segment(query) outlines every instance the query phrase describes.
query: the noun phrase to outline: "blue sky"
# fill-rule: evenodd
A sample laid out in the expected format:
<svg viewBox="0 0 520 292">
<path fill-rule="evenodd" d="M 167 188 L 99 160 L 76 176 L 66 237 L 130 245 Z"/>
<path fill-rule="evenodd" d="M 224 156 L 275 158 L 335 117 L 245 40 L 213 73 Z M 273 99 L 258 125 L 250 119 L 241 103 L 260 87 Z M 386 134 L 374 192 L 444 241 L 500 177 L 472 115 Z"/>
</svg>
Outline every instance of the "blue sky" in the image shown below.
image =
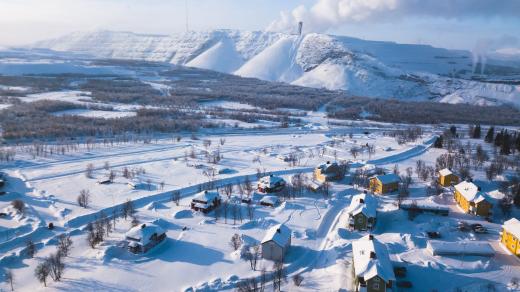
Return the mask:
<svg viewBox="0 0 520 292">
<path fill-rule="evenodd" d="M 55 37 L 74 31 L 85 31 L 102 29 L 131 31 L 145 33 L 167 34 L 185 31 L 185 3 L 188 2 L 189 26 L 192 30 L 224 28 L 251 30 L 262 30 L 268 28 L 282 30 L 292 28 L 301 17 L 305 22 L 307 31 L 314 31 L 359 37 L 367 39 L 396 41 L 406 43 L 419 43 L 451 48 L 473 49 L 477 43 L 487 42 L 499 46 L 503 45 L 494 39 L 520 39 L 520 0 L 377 0 L 186 0 L 0 0 L 0 45 L 21 45 L 43 39 Z M 505 46 L 520 46 L 514 42 Z M 285 14 L 281 19 L 280 12 Z"/>
</svg>

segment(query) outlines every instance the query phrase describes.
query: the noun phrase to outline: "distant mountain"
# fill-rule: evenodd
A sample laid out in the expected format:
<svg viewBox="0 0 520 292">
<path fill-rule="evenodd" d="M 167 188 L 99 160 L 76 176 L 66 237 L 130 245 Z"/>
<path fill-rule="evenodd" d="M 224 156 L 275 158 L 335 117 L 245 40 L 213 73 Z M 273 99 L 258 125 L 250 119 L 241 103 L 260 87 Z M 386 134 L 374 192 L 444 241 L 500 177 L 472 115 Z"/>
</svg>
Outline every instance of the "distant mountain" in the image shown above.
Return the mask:
<svg viewBox="0 0 520 292">
<path fill-rule="evenodd" d="M 32 47 L 63 51 L 83 53 L 102 58 L 133 59 L 166 62 L 212 70 L 271 81 L 285 82 L 297 85 L 346 91 L 353 95 L 414 100 L 432 100 L 449 103 L 467 103 L 483 105 L 510 104 L 520 107 L 520 62 L 509 59 L 487 58 L 486 64 L 474 61 L 471 52 L 459 50 L 450 50 L 423 45 L 413 45 L 364 40 L 348 37 L 319 34 L 309 34 L 301 36 L 280 33 L 227 30 L 203 31 L 168 36 L 135 34 L 128 32 L 101 31 L 88 33 L 75 33 L 58 38 L 37 43 Z"/>
</svg>

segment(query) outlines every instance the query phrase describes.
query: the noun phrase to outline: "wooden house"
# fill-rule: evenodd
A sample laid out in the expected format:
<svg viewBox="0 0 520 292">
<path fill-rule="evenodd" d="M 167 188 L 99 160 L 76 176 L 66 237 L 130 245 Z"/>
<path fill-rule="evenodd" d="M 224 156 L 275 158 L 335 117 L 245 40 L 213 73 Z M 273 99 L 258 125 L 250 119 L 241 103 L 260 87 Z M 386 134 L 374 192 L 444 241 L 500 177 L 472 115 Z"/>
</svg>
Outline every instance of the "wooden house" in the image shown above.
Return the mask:
<svg viewBox="0 0 520 292">
<path fill-rule="evenodd" d="M 362 193 L 357 195 L 353 196 L 350 205 L 347 210 L 349 217 L 349 228 L 357 230 L 371 230 L 375 226 L 377 213 L 377 200 L 373 196 L 369 194 Z"/>
<path fill-rule="evenodd" d="M 384 194 L 393 192 L 398 190 L 400 179 L 401 178 L 397 175 L 392 173 L 393 174 L 388 174 L 375 176 L 371 178 L 370 177 L 369 186 L 370 190 L 377 194 Z"/>
<path fill-rule="evenodd" d="M 221 203 L 221 198 L 218 192 L 214 191 L 203 191 L 195 196 L 192 200 L 191 205 L 191 209 L 195 211 L 199 211 L 204 213 L 208 213 L 219 206 Z"/>
<path fill-rule="evenodd" d="M 125 235 L 127 243 L 128 250 L 133 253 L 144 253 L 146 252 L 161 242 L 166 238 L 166 234 L 164 230 L 160 227 L 156 225 L 149 223 L 144 224 L 144 223 L 130 229 Z"/>
<path fill-rule="evenodd" d="M 270 228 L 262 240 L 261 243 L 262 258 L 275 261 L 283 261 L 285 254 L 289 248 L 291 244 L 291 230 L 283 224 L 279 224 Z"/>
<path fill-rule="evenodd" d="M 520 222 L 517 218 L 513 218 L 503 223 L 502 227 L 501 242 L 510 252 L 517 256 L 520 256 Z"/>
<path fill-rule="evenodd" d="M 454 199 L 464 212 L 475 215 L 486 217 L 491 214 L 492 204 L 487 198 L 487 196 L 480 190 L 478 186 L 471 182 L 464 181 L 454 186 L 455 188 Z"/>
<path fill-rule="evenodd" d="M 271 175 L 263 177 L 262 177 L 258 183 L 258 191 L 262 193 L 271 193 L 278 192 L 284 189 L 286 185 L 286 183 L 284 179 L 280 177 L 275 176 L 271 174 Z"/>
<path fill-rule="evenodd" d="M 450 170 L 446 168 L 444 169 L 443 169 L 438 172 L 439 178 L 439 184 L 444 187 L 449 187 L 459 182 L 459 177 L 456 175 Z"/>
<path fill-rule="evenodd" d="M 355 291 L 379 292 L 390 291 L 395 281 L 395 276 L 388 252 L 387 247 L 376 239 L 373 235 L 367 235 L 358 240 L 352 242 L 353 265 L 356 283 Z"/>
<path fill-rule="evenodd" d="M 327 181 L 334 181 L 341 180 L 344 176 L 344 171 L 343 171 L 341 166 L 336 162 L 330 163 L 332 162 L 328 161 L 327 162 L 316 167 L 314 171 L 314 176 L 315 180 L 321 183 L 323 183 Z"/>
</svg>

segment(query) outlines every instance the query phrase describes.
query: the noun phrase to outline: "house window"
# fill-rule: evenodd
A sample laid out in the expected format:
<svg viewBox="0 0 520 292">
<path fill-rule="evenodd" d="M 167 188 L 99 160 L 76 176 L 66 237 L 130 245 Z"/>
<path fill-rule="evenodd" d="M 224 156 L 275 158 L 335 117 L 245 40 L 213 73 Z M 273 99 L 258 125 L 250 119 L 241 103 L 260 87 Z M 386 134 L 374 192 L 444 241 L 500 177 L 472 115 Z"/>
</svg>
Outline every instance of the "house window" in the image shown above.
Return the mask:
<svg viewBox="0 0 520 292">
<path fill-rule="evenodd" d="M 380 286 L 380 284 L 378 283 L 373 283 L 372 287 L 373 287 L 374 290 L 379 290 Z"/>
<path fill-rule="evenodd" d="M 358 217 L 357 220 L 358 223 L 363 223 L 364 222 L 363 217 Z"/>
</svg>

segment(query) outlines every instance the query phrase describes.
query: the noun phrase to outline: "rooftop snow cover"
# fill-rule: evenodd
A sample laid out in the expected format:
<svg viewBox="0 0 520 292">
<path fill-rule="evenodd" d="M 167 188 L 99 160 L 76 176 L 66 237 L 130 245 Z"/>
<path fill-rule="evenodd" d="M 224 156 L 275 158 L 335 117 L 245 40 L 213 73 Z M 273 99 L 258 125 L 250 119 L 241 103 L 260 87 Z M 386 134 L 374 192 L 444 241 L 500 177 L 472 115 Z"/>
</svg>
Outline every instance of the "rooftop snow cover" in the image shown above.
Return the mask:
<svg viewBox="0 0 520 292">
<path fill-rule="evenodd" d="M 386 246 L 371 235 L 367 235 L 358 240 L 352 242 L 354 267 L 355 271 L 357 277 L 362 277 L 366 281 L 377 275 L 386 281 L 395 281 L 395 277 L 392 264 Z M 371 258 L 371 253 L 375 253 L 375 258 Z"/>
<path fill-rule="evenodd" d="M 283 178 L 277 176 L 269 175 L 271 176 L 266 176 L 260 179 L 259 186 L 263 188 L 274 188 L 277 183 L 285 181 L 283 179 Z"/>
<path fill-rule="evenodd" d="M 283 247 L 285 246 L 289 243 L 291 236 L 291 231 L 288 227 L 283 224 L 279 224 L 274 226 L 269 229 L 264 237 L 261 242 L 262 244 L 267 242 L 269 241 L 273 241 L 278 245 Z"/>
<path fill-rule="evenodd" d="M 197 201 L 209 203 L 207 202 L 213 202 L 214 200 L 215 199 L 220 197 L 220 196 L 217 192 L 203 191 L 195 196 L 193 199 L 193 201 Z"/>
<path fill-rule="evenodd" d="M 366 216 L 370 218 L 376 217 L 377 207 L 377 200 L 372 196 L 368 194 L 362 193 L 357 195 L 353 196 L 351 203 L 347 210 L 348 213 L 354 216 L 360 213 L 362 213 Z"/>
<path fill-rule="evenodd" d="M 388 184 L 398 182 L 400 181 L 400 177 L 397 175 L 393 173 L 391 174 L 381 175 L 374 177 L 377 179 L 383 184 Z"/>
<path fill-rule="evenodd" d="M 317 168 L 321 170 L 321 173 L 326 175 L 327 176 L 331 176 L 336 175 L 338 170 L 339 170 L 339 166 L 337 162 L 334 162 L 332 163 L 328 161 L 327 163 L 324 163 L 318 166 Z"/>
<path fill-rule="evenodd" d="M 504 222 L 503 227 L 505 230 L 514 235 L 517 239 L 520 238 L 520 222 L 519 220 L 515 218 L 511 218 L 511 219 Z"/>
<path fill-rule="evenodd" d="M 495 252 L 491 245 L 487 242 L 477 241 L 468 241 L 448 242 L 436 240 L 429 240 L 427 243 L 427 250 L 433 255 L 462 255 L 485 256 L 494 256 Z"/>
<path fill-rule="evenodd" d="M 454 186 L 456 187 L 454 188 L 464 197 L 465 197 L 468 202 L 473 202 L 477 203 L 486 200 L 485 195 L 483 192 L 479 191 L 478 186 L 471 182 L 464 181 Z"/>
<path fill-rule="evenodd" d="M 447 176 L 452 174 L 452 171 L 447 168 L 445 168 L 441 170 L 440 169 L 439 174 L 442 176 Z"/>
<path fill-rule="evenodd" d="M 260 201 L 261 203 L 265 203 L 273 205 L 273 206 L 277 204 L 279 201 L 278 197 L 274 196 L 264 196 Z"/>
<path fill-rule="evenodd" d="M 156 225 L 149 223 L 144 223 L 130 229 L 125 235 L 126 238 L 131 240 L 140 242 L 143 246 L 149 243 L 151 237 L 154 233 L 158 235 L 158 236 L 165 233 L 165 231 L 160 227 Z"/>
</svg>

